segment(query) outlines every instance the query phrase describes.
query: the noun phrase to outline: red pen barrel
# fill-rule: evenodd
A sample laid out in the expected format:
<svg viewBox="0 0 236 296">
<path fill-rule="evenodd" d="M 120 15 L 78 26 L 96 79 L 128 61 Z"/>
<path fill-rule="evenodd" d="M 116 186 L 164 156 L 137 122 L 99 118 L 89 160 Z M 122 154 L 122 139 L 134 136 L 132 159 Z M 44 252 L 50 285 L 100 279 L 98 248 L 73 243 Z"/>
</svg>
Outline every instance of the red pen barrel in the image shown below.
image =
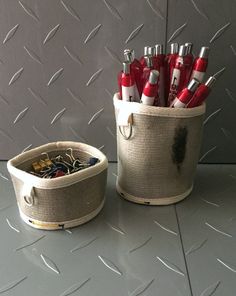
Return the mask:
<svg viewBox="0 0 236 296">
<path fill-rule="evenodd" d="M 131 74 L 134 78 L 135 82 L 135 97 L 136 101 L 139 101 L 142 93 L 142 86 L 141 82 L 142 72 L 142 67 L 140 63 L 135 57 L 134 50 L 126 49 L 124 51 L 125 62 L 126 61 L 130 63 L 130 70 Z"/>
<path fill-rule="evenodd" d="M 187 106 L 187 108 L 191 108 L 199 106 L 202 104 L 209 94 L 211 90 L 210 88 L 203 84 L 199 86 L 199 87 L 190 101 Z"/>
<path fill-rule="evenodd" d="M 202 47 L 200 52 L 199 57 L 196 58 L 193 65 L 193 69 L 191 75 L 191 79 L 195 78 L 196 79 L 200 81 L 198 82 L 202 82 L 204 78 L 208 64 L 209 47 Z"/>
<path fill-rule="evenodd" d="M 147 56 L 145 57 L 146 65 L 145 67 L 144 67 L 141 79 L 142 90 L 143 89 L 149 78 L 150 74 L 150 73 L 153 69 L 153 63 L 152 58 L 153 57 Z"/>
<path fill-rule="evenodd" d="M 146 65 L 145 57 L 148 55 L 148 50 L 149 46 L 145 46 L 144 49 L 144 54 L 140 59 L 139 61 L 143 69 Z"/>
<path fill-rule="evenodd" d="M 185 43 L 186 49 L 186 56 L 184 57 L 185 61 L 184 64 L 185 62 L 186 68 L 186 73 L 184 87 L 188 85 L 188 84 L 191 79 L 190 80 L 192 70 L 194 57 L 193 58 L 192 50 L 193 44 L 191 43 Z"/>
<path fill-rule="evenodd" d="M 139 96 L 141 96 L 142 92 L 142 85 L 141 81 L 142 73 L 142 69 L 141 65 L 137 59 L 133 59 L 135 60 L 131 63 L 131 72 L 134 76 L 136 85 L 138 90 Z"/>
<path fill-rule="evenodd" d="M 159 106 L 163 106 L 162 107 L 166 106 L 165 93 L 165 59 L 164 48 L 162 44 L 159 44 L 155 45 L 155 54 L 153 57 L 153 68 L 159 72 L 158 94 L 159 98 Z"/>
<path fill-rule="evenodd" d="M 122 88 L 121 83 L 122 71 L 120 71 L 117 76 L 118 85 L 119 91 L 120 99 L 122 99 Z"/>
<path fill-rule="evenodd" d="M 170 106 L 178 93 L 185 87 L 186 80 L 186 76 L 188 72 L 187 70 L 186 59 L 185 59 L 187 51 L 187 47 L 181 44 L 178 56 L 176 60 L 175 66 L 172 73 L 170 85 L 170 89 L 168 99 L 168 106 Z"/>
<path fill-rule="evenodd" d="M 152 70 L 150 73 L 149 79 L 146 83 L 144 87 L 141 99 L 141 103 L 146 105 L 153 106 L 154 104 L 156 98 L 157 100 L 158 92 L 158 82 L 159 72 L 156 70 Z"/>
<path fill-rule="evenodd" d="M 193 96 L 195 92 L 199 85 L 199 81 L 195 80 L 197 79 L 192 79 L 186 88 L 183 89 L 177 96 L 171 105 L 171 107 L 176 108 L 185 108 L 186 106 L 189 102 Z"/>
<path fill-rule="evenodd" d="M 130 63 L 128 62 L 123 62 L 123 71 L 121 77 L 121 82 L 122 96 L 122 100 L 130 102 L 135 101 L 135 82 L 134 77 L 130 71 Z"/>
<path fill-rule="evenodd" d="M 164 63 L 165 69 L 165 101 L 167 104 L 169 92 L 170 88 L 170 84 L 173 70 L 175 66 L 176 60 L 178 55 L 179 47 L 178 43 L 172 43 L 171 46 L 170 53 L 166 55 L 165 60 L 165 65 Z"/>
<path fill-rule="evenodd" d="M 189 89 L 186 88 L 182 90 L 178 96 L 172 103 L 170 107 L 177 108 L 184 108 L 186 105 L 188 101 L 190 101 L 193 94 L 192 93 Z"/>
<path fill-rule="evenodd" d="M 208 96 L 211 91 L 211 86 L 215 83 L 216 79 L 214 76 L 211 76 L 206 82 L 205 84 L 201 84 L 196 91 L 193 96 L 189 103 L 187 104 L 187 108 L 191 108 L 199 106 L 203 103 Z"/>
<path fill-rule="evenodd" d="M 160 74 L 160 68 L 164 66 L 165 55 L 164 52 L 163 46 L 162 44 L 159 44 L 155 45 L 155 48 L 153 58 L 153 65 L 154 69 L 158 71 Z"/>
</svg>

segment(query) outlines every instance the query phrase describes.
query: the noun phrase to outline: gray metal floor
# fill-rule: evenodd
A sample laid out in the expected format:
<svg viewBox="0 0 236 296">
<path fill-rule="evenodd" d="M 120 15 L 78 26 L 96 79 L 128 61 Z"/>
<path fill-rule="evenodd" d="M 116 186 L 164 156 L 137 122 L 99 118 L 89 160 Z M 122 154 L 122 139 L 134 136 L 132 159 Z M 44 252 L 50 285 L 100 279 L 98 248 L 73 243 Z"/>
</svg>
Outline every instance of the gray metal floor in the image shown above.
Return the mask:
<svg viewBox="0 0 236 296">
<path fill-rule="evenodd" d="M 175 206 L 155 207 L 136 205 L 119 198 L 115 191 L 116 164 L 110 164 L 106 204 L 100 215 L 90 222 L 82 226 L 66 231 L 47 232 L 33 229 L 20 220 L 17 208 L 13 188 L 6 167 L 6 162 L 1 162 L 0 167 L 0 294 L 15 296 L 28 295 L 41 296 L 72 295 L 121 296 L 125 295 L 134 296 L 184 296 L 188 295 L 205 296 L 236 296 L 236 290 L 236 185 L 236 165 L 202 165 L 198 167 L 194 191 L 186 200 Z"/>
</svg>

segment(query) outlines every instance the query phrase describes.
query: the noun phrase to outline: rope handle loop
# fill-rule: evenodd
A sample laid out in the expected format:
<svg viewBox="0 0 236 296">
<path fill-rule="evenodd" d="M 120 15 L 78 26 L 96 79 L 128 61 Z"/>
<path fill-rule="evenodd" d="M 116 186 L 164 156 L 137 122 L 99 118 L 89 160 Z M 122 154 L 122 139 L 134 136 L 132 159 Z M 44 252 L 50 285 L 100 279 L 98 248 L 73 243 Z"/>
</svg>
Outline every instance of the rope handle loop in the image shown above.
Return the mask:
<svg viewBox="0 0 236 296">
<path fill-rule="evenodd" d="M 119 126 L 119 131 L 121 135 L 122 135 L 125 140 L 129 140 L 131 138 L 133 129 L 132 126 L 131 122 L 130 124 L 129 122 L 128 128 L 129 130 L 128 135 L 126 135 L 125 128 L 124 126 Z"/>
<path fill-rule="evenodd" d="M 35 197 L 31 196 L 24 195 L 23 197 L 26 204 L 31 207 L 32 206 L 34 205 L 34 198 Z"/>
<path fill-rule="evenodd" d="M 117 125 L 119 129 L 120 134 L 122 135 L 125 140 L 129 140 L 131 138 L 133 131 L 132 125 L 133 123 L 133 115 L 131 111 L 127 109 L 120 109 L 117 118 Z M 128 128 L 128 132 L 127 134 L 127 130 Z"/>
<path fill-rule="evenodd" d="M 34 191 L 34 187 L 30 185 L 25 184 L 23 187 L 22 192 L 23 199 L 26 204 L 30 207 L 34 205 L 35 203 Z"/>
</svg>

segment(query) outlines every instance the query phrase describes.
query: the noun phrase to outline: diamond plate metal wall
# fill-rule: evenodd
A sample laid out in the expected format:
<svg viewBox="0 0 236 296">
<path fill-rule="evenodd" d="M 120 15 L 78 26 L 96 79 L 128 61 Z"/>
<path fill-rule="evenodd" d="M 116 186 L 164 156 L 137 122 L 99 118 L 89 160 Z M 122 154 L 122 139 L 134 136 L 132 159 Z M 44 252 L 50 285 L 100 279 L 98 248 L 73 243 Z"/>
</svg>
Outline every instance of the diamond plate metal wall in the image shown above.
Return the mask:
<svg viewBox="0 0 236 296">
<path fill-rule="evenodd" d="M 236 60 L 236 37 L 235 33 L 236 27 L 236 2 L 232 1 L 208 0 L 209 1 L 199 0 L 168 0 L 168 17 L 167 42 L 176 41 L 181 43 L 189 41 L 194 43 L 194 53 L 198 54 L 200 47 L 204 45 L 211 47 L 209 68 L 208 66 L 208 75 L 213 74 L 224 67 L 226 67 L 225 72 L 215 85 L 212 92 L 207 100 L 207 112 L 206 116 L 202 149 L 200 161 L 208 163 L 236 163 L 236 157 L 235 151 L 236 145 L 236 135 L 235 124 L 236 102 L 235 72 Z"/>
<path fill-rule="evenodd" d="M 7 159 L 24 150 L 50 141 L 65 140 L 82 141 L 100 148 L 106 153 L 110 160 L 116 159 L 115 127 L 112 100 L 112 94 L 117 90 L 116 75 L 121 67 L 122 51 L 125 47 L 133 47 L 140 56 L 143 45 L 158 42 L 165 43 L 165 34 L 167 1 L 155 1 L 151 0 L 143 1 L 135 1 L 93 0 L 86 1 L 78 0 L 55 0 L 51 1 L 29 0 L 2 0 L 0 4 L 0 38 L 2 42 L 0 49 L 0 159 Z"/>
<path fill-rule="evenodd" d="M 0 159 L 8 159 L 24 150 L 50 141 L 63 140 L 72 140 L 85 142 L 103 150 L 111 161 L 116 159 L 115 127 L 112 102 L 112 95 L 117 89 L 116 76 L 121 66 L 123 48 L 130 47 L 135 49 L 139 57 L 142 53 L 142 47 L 147 44 L 164 43 L 174 41 L 182 42 L 191 41 L 195 44 L 194 52 L 197 54 L 201 45 L 211 45 L 211 58 L 208 73 L 214 73 L 226 66 L 226 72 L 219 80 L 208 100 L 203 143 L 200 162 L 236 162 L 235 148 L 236 144 L 236 133 L 233 120 L 236 108 L 236 90 L 233 82 L 236 56 L 235 20 L 236 4 L 233 0 L 224 1 L 216 0 L 168 0 L 168 17 L 167 13 L 167 1 L 155 0 L 122 1 L 106 0 L 55 0 L 51 1 L 29 0 L 1 0 L 0 5 L 0 38 L 1 42 L 0 51 Z"/>
</svg>

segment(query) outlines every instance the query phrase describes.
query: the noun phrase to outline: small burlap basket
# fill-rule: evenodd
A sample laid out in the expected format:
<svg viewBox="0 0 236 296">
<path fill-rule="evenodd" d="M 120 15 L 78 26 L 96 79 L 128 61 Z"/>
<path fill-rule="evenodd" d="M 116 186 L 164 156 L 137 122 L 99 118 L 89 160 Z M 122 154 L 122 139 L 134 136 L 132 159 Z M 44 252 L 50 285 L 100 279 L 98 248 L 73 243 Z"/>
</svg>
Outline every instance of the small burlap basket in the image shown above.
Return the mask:
<svg viewBox="0 0 236 296">
<path fill-rule="evenodd" d="M 12 179 L 19 209 L 21 217 L 26 223 L 35 228 L 51 230 L 73 227 L 84 223 L 90 220 L 98 214 L 102 208 L 104 203 L 104 198 L 107 176 L 107 170 L 108 164 L 106 156 L 99 150 L 91 146 L 85 144 L 74 142 L 56 142 L 41 146 L 23 153 L 8 161 L 7 166 Z M 86 161 L 91 157 L 99 158 L 99 162 L 95 165 L 69 175 L 64 176 L 52 179 L 44 179 L 33 175 L 27 172 L 32 170 L 31 164 L 44 158 L 41 154 L 47 152 L 50 158 L 60 155 L 65 156 L 67 148 L 72 148 L 73 154 L 76 159 L 78 156 L 81 161 Z"/>
<path fill-rule="evenodd" d="M 119 100 L 119 95 L 115 94 L 113 100 L 115 109 L 117 129 L 118 176 L 116 185 L 118 193 L 126 199 L 136 203 L 154 205 L 165 205 L 177 202 L 185 198 L 192 191 L 194 175 L 198 161 L 201 143 L 203 121 L 205 110 L 205 104 L 194 108 L 168 108 L 148 106 L 138 103 Z"/>
</svg>

